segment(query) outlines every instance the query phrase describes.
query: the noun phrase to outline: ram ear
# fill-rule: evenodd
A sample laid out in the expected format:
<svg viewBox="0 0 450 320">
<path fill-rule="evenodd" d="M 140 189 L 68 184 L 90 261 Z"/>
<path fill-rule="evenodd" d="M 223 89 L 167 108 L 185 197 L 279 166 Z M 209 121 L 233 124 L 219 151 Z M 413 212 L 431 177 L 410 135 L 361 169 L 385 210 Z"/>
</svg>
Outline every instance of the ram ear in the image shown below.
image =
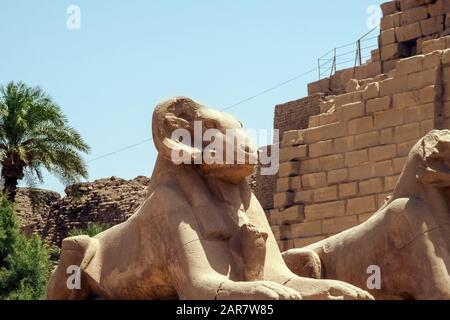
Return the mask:
<svg viewBox="0 0 450 320">
<path fill-rule="evenodd" d="M 174 152 L 183 153 L 183 158 L 187 158 L 193 161 L 202 151 L 193 147 L 193 140 L 190 135 L 192 131 L 193 122 L 198 116 L 198 112 L 201 106 L 189 98 L 181 97 L 177 97 L 166 101 L 158 105 L 153 113 L 152 126 L 152 131 L 154 143 L 159 154 L 166 160 L 172 161 L 172 155 Z"/>
</svg>

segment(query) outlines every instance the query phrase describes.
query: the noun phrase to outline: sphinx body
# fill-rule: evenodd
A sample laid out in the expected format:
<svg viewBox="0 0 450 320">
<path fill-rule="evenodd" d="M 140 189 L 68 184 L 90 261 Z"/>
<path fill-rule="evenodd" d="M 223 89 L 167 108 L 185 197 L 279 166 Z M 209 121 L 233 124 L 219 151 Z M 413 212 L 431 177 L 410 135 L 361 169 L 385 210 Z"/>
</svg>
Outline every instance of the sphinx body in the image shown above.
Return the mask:
<svg viewBox="0 0 450 320">
<path fill-rule="evenodd" d="M 368 268 L 375 265 L 381 272 L 381 287 L 368 291 L 378 299 L 450 299 L 450 130 L 435 131 L 431 132 L 418 142 L 410 153 L 406 164 L 393 193 L 382 207 L 367 221 L 356 227 L 302 249 L 289 250 L 283 254 L 286 263 L 296 274 L 317 278 L 338 279 L 365 288 L 369 277 Z"/>
<path fill-rule="evenodd" d="M 234 143 L 226 140 L 223 133 L 227 129 L 240 129 L 242 124 L 229 115 L 206 108 L 187 98 L 180 97 L 168 100 L 157 107 L 153 117 L 153 138 L 159 154 L 148 190 L 147 198 L 130 219 L 92 238 L 86 236 L 64 239 L 60 262 L 52 277 L 48 289 L 48 299 L 240 299 L 372 299 L 366 291 L 339 281 L 310 279 L 299 277 L 289 270 L 282 257 L 263 210 L 244 179 L 254 171 L 251 162 L 226 164 L 174 164 L 173 154 L 182 152 L 190 159 L 198 156 L 198 150 L 186 141 L 172 138 L 173 131 L 182 128 L 191 132 L 194 127 L 193 121 L 201 121 L 205 128 L 214 127 L 218 132 L 217 139 L 225 144 Z M 67 268 L 72 265 L 81 267 L 81 287 L 78 291 L 67 287 Z M 257 154 L 247 137 L 242 137 L 244 142 L 240 147 L 249 159 Z"/>
</svg>

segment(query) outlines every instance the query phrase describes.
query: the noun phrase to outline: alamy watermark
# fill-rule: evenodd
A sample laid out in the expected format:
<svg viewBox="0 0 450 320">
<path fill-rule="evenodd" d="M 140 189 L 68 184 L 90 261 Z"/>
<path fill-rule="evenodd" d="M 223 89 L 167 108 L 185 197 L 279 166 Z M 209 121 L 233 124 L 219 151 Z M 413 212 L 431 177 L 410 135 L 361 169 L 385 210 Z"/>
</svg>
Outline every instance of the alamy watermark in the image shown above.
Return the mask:
<svg viewBox="0 0 450 320">
<path fill-rule="evenodd" d="M 367 280 L 366 284 L 368 289 L 371 290 L 381 290 L 381 268 L 377 265 L 372 265 L 367 268 L 367 274 L 371 274 L 370 275 Z"/>
<path fill-rule="evenodd" d="M 66 26 L 68 30 L 80 30 L 81 28 L 81 10 L 79 6 L 77 5 L 72 4 L 67 7 L 66 12 L 68 15 L 66 22 Z"/>
<path fill-rule="evenodd" d="M 243 165 L 248 164 L 255 165 L 261 163 L 261 175 L 273 175 L 277 173 L 279 168 L 279 145 L 275 144 L 268 147 L 256 149 L 250 141 L 257 141 L 260 145 L 268 142 L 271 137 L 271 131 L 263 129 L 262 130 L 250 129 L 226 129 L 225 132 L 213 128 L 203 131 L 203 125 L 202 121 L 194 121 L 193 132 L 193 138 L 191 131 L 181 128 L 174 130 L 171 137 L 172 141 L 179 142 L 173 145 L 171 156 L 172 162 L 177 165 L 185 164 L 226 165 Z M 275 141 L 279 141 L 279 131 L 274 129 L 273 138 Z"/>
<path fill-rule="evenodd" d="M 367 29 L 371 30 L 378 27 L 380 25 L 380 21 L 382 17 L 382 13 L 381 9 L 379 5 L 370 5 L 369 7 L 368 5 L 366 12 L 369 16 L 366 21 Z"/>
<path fill-rule="evenodd" d="M 79 266 L 75 265 L 71 265 L 66 269 L 66 273 L 69 275 L 66 282 L 66 285 L 69 290 L 81 290 L 81 269 Z"/>
</svg>

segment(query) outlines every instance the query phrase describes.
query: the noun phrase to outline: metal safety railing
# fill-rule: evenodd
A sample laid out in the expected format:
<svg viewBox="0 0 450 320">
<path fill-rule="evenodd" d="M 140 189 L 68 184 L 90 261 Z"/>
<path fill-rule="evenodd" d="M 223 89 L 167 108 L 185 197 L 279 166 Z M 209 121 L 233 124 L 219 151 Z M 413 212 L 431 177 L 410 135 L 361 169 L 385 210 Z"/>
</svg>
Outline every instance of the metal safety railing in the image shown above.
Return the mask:
<svg viewBox="0 0 450 320">
<path fill-rule="evenodd" d="M 325 77 L 330 77 L 334 75 L 338 69 L 341 69 L 360 66 L 364 63 L 366 59 L 370 58 L 374 49 L 378 48 L 378 34 L 374 35 L 375 31 L 380 29 L 376 27 L 365 34 L 354 42 L 350 43 L 334 48 L 326 53 L 318 59 L 318 70 L 319 80 Z M 351 47 L 355 48 L 352 50 L 349 48 Z"/>
</svg>

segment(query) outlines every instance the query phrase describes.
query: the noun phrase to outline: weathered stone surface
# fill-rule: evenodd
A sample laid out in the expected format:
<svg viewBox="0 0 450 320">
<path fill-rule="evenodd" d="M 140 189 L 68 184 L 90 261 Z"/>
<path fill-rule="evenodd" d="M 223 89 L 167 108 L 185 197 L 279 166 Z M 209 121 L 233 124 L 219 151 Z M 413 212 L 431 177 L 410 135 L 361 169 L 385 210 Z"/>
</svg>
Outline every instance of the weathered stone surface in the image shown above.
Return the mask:
<svg viewBox="0 0 450 320">
<path fill-rule="evenodd" d="M 450 298 L 450 277 L 448 273 L 450 266 L 449 251 L 450 211 L 448 202 L 449 196 L 449 173 L 450 130 L 439 131 L 434 130 L 418 141 L 411 151 L 401 177 L 394 176 L 384 184 L 394 185 L 392 195 L 386 199 L 387 194 L 380 194 L 377 203 L 381 207 L 374 215 L 364 211 L 358 215 L 358 222 L 363 222 L 357 227 L 301 249 L 293 249 L 284 254 L 289 267 L 299 275 L 304 276 L 317 277 L 304 267 L 306 261 L 321 261 L 321 265 L 315 269 L 327 271 L 322 273 L 322 277 L 348 281 L 356 285 L 362 285 L 367 282 L 367 275 L 362 271 L 366 270 L 368 265 L 376 265 L 382 270 L 383 278 L 382 287 L 371 291 L 377 299 L 391 299 L 446 300 Z M 366 208 L 365 203 L 370 203 L 373 209 L 375 205 L 374 196 L 348 200 L 347 212 L 360 212 Z M 351 218 L 333 218 L 339 219 L 351 226 Z M 374 179 L 372 185 L 379 189 L 379 181 Z M 322 229 L 327 230 L 327 220 L 323 220 Z M 435 251 L 426 248 L 439 248 L 440 256 Z M 332 229 L 335 224 L 330 223 Z M 392 188 L 385 186 L 387 190 Z"/>
<path fill-rule="evenodd" d="M 54 244 L 60 246 L 62 239 L 68 236 L 68 233 L 75 228 L 84 229 L 90 224 L 95 223 L 112 226 L 120 223 L 128 219 L 145 198 L 147 194 L 147 187 L 150 181 L 148 177 L 141 176 L 131 180 L 126 180 L 115 177 L 97 180 L 93 182 L 76 184 L 65 189 L 66 196 L 52 202 L 42 219 L 35 229 L 48 243 Z"/>
<path fill-rule="evenodd" d="M 252 148 L 247 136 L 241 133 L 247 162 L 243 163 L 223 164 L 176 164 L 172 158 L 173 150 L 178 150 L 182 142 L 172 140 L 172 132 L 177 129 L 194 126 L 193 121 L 210 121 L 221 132 L 241 126 L 240 122 L 228 115 L 208 109 L 186 97 L 176 97 L 159 104 L 154 112 L 152 129 L 158 156 L 152 177 L 147 190 L 147 195 L 130 219 L 93 237 L 83 236 L 63 239 L 60 263 L 54 272 L 48 286 L 48 299 L 67 299 L 168 299 L 207 300 L 262 300 L 267 299 L 282 300 L 351 298 L 372 299 L 367 292 L 347 284 L 336 281 L 305 279 L 294 275 L 287 267 L 282 258 L 279 247 L 286 249 L 294 247 L 294 240 L 276 240 L 273 232 L 284 234 L 284 226 L 270 228 L 265 213 L 252 193 L 246 180 L 254 171 L 254 165 L 247 160 L 256 155 L 256 148 Z M 304 205 L 297 205 L 275 213 L 283 217 L 281 221 L 295 223 L 304 221 Z M 67 285 L 67 267 L 80 265 L 82 277 L 79 290 L 71 290 Z M 235 144 L 235 139 L 229 139 L 225 136 L 214 139 L 222 142 L 226 151 L 233 149 L 225 147 Z M 194 158 L 196 151 L 187 143 L 183 149 Z M 282 193 L 280 199 L 289 197 L 290 192 Z M 77 189 L 84 192 L 90 189 L 83 186 Z M 235 149 L 233 153 L 233 159 L 237 159 L 237 153 Z M 218 269 L 231 272 L 218 273 Z"/>
</svg>

